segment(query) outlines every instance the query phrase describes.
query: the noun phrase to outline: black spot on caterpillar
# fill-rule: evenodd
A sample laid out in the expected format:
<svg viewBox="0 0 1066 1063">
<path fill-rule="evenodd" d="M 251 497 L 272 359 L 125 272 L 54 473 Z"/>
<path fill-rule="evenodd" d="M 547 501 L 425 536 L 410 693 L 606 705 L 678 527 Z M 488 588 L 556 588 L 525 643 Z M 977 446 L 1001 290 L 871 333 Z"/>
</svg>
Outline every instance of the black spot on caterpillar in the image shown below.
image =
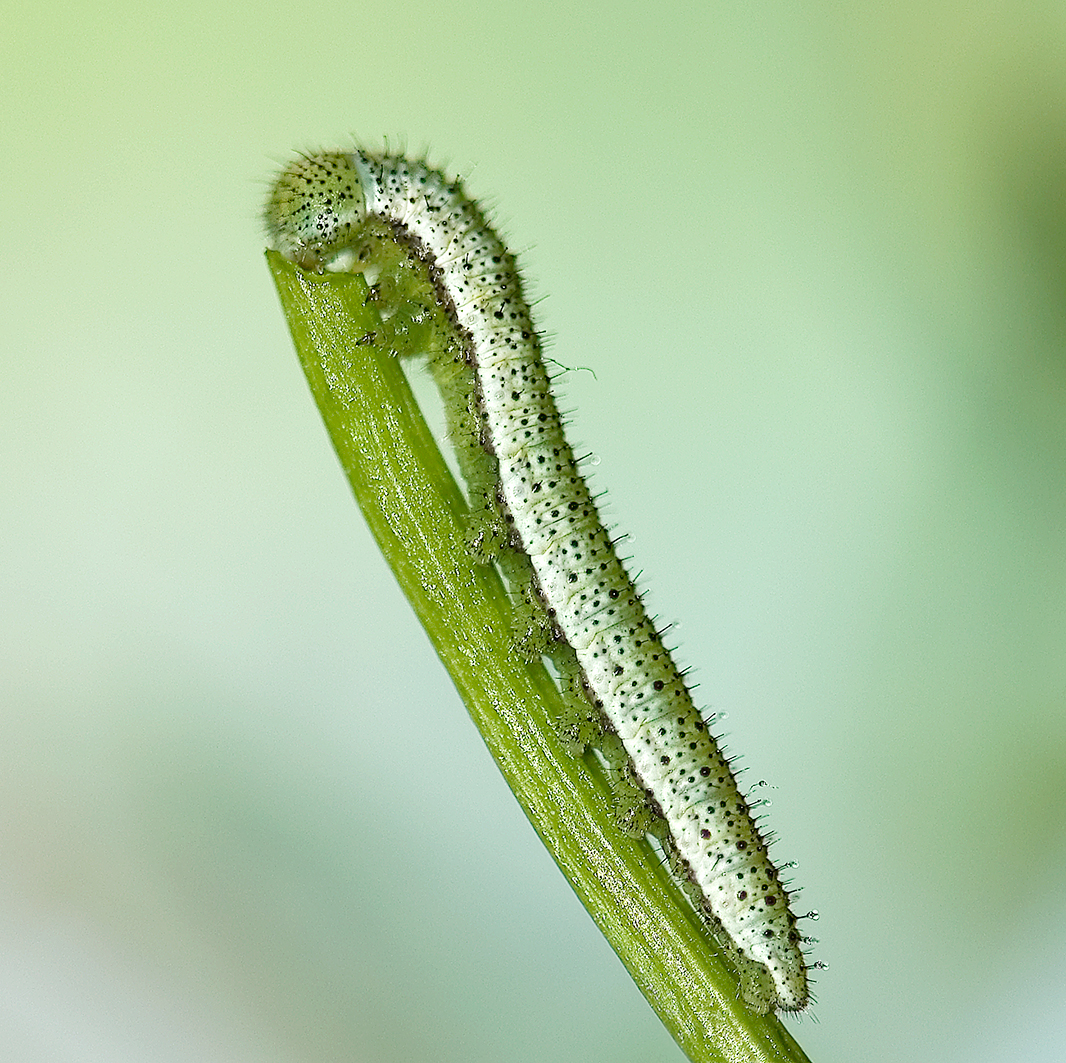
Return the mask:
<svg viewBox="0 0 1066 1063">
<path fill-rule="evenodd" d="M 659 818 L 655 828 L 640 820 L 637 829 L 652 829 L 692 888 L 697 904 L 737 963 L 745 1002 L 756 1011 L 803 1009 L 809 1000 L 808 968 L 786 888 L 726 760 L 618 556 L 567 442 L 515 260 L 461 185 L 416 159 L 358 151 L 321 153 L 299 157 L 278 177 L 267 205 L 266 222 L 271 247 L 303 267 L 317 271 L 358 269 L 365 240 L 393 241 L 426 270 L 438 304 L 452 324 L 452 375 L 443 377 L 447 400 L 464 406 L 471 428 L 457 444 L 472 503 L 483 511 L 472 538 L 485 559 L 499 557 L 511 583 L 526 578 L 531 609 L 543 613 L 528 626 L 528 653 L 549 652 L 552 637 L 566 646 L 580 688 L 603 725 L 602 746 L 622 745 L 630 774 Z M 469 384 L 453 384 L 461 373 Z"/>
</svg>

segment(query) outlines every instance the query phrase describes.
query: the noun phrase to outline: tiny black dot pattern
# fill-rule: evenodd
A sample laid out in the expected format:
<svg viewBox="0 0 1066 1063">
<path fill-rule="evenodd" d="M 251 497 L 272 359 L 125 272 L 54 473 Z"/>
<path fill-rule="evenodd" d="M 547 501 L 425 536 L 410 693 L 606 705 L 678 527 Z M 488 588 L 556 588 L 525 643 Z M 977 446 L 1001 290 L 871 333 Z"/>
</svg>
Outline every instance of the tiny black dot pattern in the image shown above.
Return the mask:
<svg viewBox="0 0 1066 1063">
<path fill-rule="evenodd" d="M 298 157 L 279 177 L 272 188 L 265 212 L 265 223 L 269 246 L 304 267 L 321 271 L 333 251 L 344 248 L 365 220 L 367 212 L 364 194 L 365 174 L 355 165 L 353 156 L 336 151 Z"/>
<path fill-rule="evenodd" d="M 672 847 L 684 862 L 707 907 L 739 953 L 770 976 L 773 1000 L 760 988 L 744 994 L 752 1005 L 798 1011 L 808 1002 L 807 968 L 787 892 L 731 771 L 613 547 L 565 436 L 516 264 L 477 205 L 465 195 L 460 184 L 419 161 L 360 153 L 302 157 L 282 178 L 267 211 L 281 220 L 268 224 L 277 248 L 306 265 L 326 260 L 368 213 L 381 216 L 425 261 L 443 304 L 464 338 L 474 367 L 481 439 L 499 463 L 498 495 L 513 544 L 528 556 L 550 619 L 578 657 L 587 696 L 624 743 L 635 773 L 668 824 Z"/>
</svg>

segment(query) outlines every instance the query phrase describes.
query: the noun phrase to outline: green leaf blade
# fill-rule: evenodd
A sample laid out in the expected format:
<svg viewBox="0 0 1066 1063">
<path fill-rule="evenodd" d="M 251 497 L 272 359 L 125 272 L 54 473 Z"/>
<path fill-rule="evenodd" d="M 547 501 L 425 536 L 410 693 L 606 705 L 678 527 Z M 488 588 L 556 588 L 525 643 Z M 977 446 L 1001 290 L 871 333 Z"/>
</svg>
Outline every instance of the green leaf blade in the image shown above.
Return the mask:
<svg viewBox="0 0 1066 1063">
<path fill-rule="evenodd" d="M 553 724 L 564 711 L 557 685 L 541 663 L 523 663 L 514 649 L 512 603 L 494 567 L 478 565 L 467 548 L 466 504 L 416 404 L 396 354 L 381 342 L 381 321 L 359 274 L 311 275 L 272 251 L 267 258 L 304 372 L 343 468 L 373 535 L 431 640 L 505 778 L 546 847 L 668 1030 L 694 1063 L 805 1063 L 807 1058 L 776 1016 L 756 1016 L 740 1001 L 735 978 L 649 844 L 623 836 L 615 823 L 610 789 L 593 755 L 577 759 L 568 753 Z"/>
</svg>

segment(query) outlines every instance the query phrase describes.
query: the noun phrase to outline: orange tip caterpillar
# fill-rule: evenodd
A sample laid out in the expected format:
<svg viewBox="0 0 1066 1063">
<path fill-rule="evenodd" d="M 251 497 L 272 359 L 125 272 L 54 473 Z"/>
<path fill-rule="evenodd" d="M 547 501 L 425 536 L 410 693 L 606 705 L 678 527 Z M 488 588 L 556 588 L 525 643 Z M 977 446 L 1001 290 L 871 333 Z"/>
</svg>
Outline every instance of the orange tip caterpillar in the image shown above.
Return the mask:
<svg viewBox="0 0 1066 1063">
<path fill-rule="evenodd" d="M 472 442 L 493 472 L 468 486 L 494 517 L 495 530 L 485 536 L 521 559 L 544 619 L 550 656 L 561 646 L 573 662 L 578 684 L 602 730 L 602 748 L 622 746 L 627 776 L 641 788 L 656 823 L 651 829 L 669 854 L 703 915 L 738 967 L 744 1001 L 755 1011 L 804 1009 L 809 1000 L 808 967 L 786 887 L 731 770 L 613 546 L 566 439 L 516 263 L 478 206 L 455 181 L 417 159 L 355 151 L 299 156 L 277 179 L 267 204 L 266 223 L 271 247 L 306 269 L 318 271 L 360 269 L 357 248 L 367 226 L 376 226 L 424 265 L 438 304 L 450 320 L 468 383 L 464 392 L 473 420 Z"/>
</svg>

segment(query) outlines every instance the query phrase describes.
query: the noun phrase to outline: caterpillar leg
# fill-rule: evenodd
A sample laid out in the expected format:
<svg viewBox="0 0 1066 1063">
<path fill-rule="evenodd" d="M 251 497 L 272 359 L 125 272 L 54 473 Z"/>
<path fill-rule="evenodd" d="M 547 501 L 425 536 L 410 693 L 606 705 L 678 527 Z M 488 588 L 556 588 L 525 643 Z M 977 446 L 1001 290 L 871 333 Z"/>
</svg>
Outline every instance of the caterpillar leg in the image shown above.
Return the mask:
<svg viewBox="0 0 1066 1063">
<path fill-rule="evenodd" d="M 564 704 L 563 714 L 556 722 L 557 732 L 573 756 L 581 757 L 589 747 L 598 745 L 604 735 L 603 716 L 591 705 L 582 688 L 582 674 L 573 651 L 564 644 L 557 644 L 549 654 L 557 672 Z"/>
<path fill-rule="evenodd" d="M 661 840 L 665 832 L 665 822 L 649 802 L 648 795 L 634 774 L 629 756 L 618 736 L 612 732 L 605 732 L 599 741 L 599 748 L 609 768 L 613 797 L 613 815 L 617 825 L 627 836 L 638 838 L 649 834 Z"/>
</svg>

